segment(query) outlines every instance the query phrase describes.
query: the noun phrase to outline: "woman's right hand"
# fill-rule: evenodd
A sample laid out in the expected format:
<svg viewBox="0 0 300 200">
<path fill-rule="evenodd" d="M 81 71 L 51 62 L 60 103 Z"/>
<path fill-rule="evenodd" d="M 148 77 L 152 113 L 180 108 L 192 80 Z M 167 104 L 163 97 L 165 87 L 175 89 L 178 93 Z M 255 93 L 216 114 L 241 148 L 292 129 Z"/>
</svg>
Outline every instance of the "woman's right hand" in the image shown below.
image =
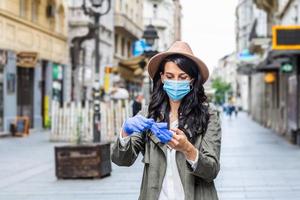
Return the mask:
<svg viewBox="0 0 300 200">
<path fill-rule="evenodd" d="M 123 132 L 122 133 L 123 136 L 127 136 L 130 135 L 135 132 L 140 133 L 146 130 L 151 128 L 152 124 L 156 122 L 152 119 L 149 119 L 144 117 L 141 115 L 137 115 L 135 116 L 130 118 L 125 121 L 122 128 Z"/>
</svg>

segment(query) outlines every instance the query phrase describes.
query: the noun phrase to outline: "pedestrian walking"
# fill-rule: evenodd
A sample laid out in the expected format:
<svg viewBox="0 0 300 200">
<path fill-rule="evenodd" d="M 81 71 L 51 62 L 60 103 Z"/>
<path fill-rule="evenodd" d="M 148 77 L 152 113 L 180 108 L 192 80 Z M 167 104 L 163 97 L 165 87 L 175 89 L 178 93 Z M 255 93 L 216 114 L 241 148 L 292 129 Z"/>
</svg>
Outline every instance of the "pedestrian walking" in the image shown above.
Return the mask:
<svg viewBox="0 0 300 200">
<path fill-rule="evenodd" d="M 227 110 L 229 118 L 231 119 L 234 107 L 230 104 L 229 103 Z"/>
<path fill-rule="evenodd" d="M 181 200 L 185 199 L 190 200 L 214 200 L 218 199 L 217 193 L 213 182 L 217 175 L 220 169 L 220 165 L 219 161 L 221 141 L 221 131 L 219 119 L 217 111 L 212 105 L 208 104 L 203 85 L 208 78 L 209 74 L 206 65 L 198 58 L 194 56 L 188 44 L 184 42 L 179 41 L 174 43 L 168 51 L 157 54 L 148 62 L 148 71 L 150 76 L 153 80 L 153 93 L 151 97 L 148 109 L 143 108 L 141 112 L 134 117 L 127 119 L 124 123 L 120 135 L 113 147 L 112 154 L 112 161 L 119 166 L 131 166 L 141 152 L 143 156 L 144 170 L 139 199 L 144 200 L 163 200 L 172 199 Z"/>
<path fill-rule="evenodd" d="M 234 113 L 235 111 L 235 117 L 239 116 L 238 115 L 238 108 L 239 110 L 238 106 L 235 106 Z"/>
</svg>

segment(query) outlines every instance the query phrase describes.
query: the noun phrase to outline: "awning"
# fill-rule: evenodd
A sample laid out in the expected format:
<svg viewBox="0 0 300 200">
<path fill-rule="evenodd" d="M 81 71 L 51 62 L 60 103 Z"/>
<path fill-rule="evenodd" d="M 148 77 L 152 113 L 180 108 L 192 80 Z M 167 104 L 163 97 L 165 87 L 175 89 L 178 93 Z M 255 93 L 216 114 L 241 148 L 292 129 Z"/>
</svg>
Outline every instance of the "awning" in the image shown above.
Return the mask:
<svg viewBox="0 0 300 200">
<path fill-rule="evenodd" d="M 266 59 L 257 65 L 256 70 L 258 72 L 275 72 L 279 70 L 284 63 L 288 63 L 291 62 L 290 57 L 296 55 L 300 55 L 300 51 L 298 49 L 297 51 L 293 50 L 289 51 L 285 50 L 272 50 L 271 52 L 270 50 L 266 58 Z"/>
<path fill-rule="evenodd" d="M 145 60 L 145 56 L 135 56 L 137 57 L 133 57 L 125 60 L 121 60 L 119 63 L 119 65 L 126 66 L 130 67 L 130 68 L 134 69 L 138 67 L 139 67 L 140 63 L 144 61 Z"/>
<path fill-rule="evenodd" d="M 256 69 L 257 72 L 271 72 L 278 71 L 280 69 L 281 65 L 281 63 L 277 61 L 274 61 L 270 63 L 268 63 L 264 61 L 258 65 Z"/>
<path fill-rule="evenodd" d="M 121 76 L 124 79 L 130 82 L 136 83 L 140 83 L 143 81 L 144 75 L 144 68 L 146 64 L 146 60 L 145 62 L 146 57 L 144 56 L 136 56 L 138 57 L 133 57 L 126 60 L 121 60 L 117 69 L 114 70 L 114 72 L 118 72 Z"/>
<path fill-rule="evenodd" d="M 287 57 L 296 55 L 300 55 L 300 50 L 274 50 L 270 52 L 270 56 L 273 58 Z"/>
</svg>

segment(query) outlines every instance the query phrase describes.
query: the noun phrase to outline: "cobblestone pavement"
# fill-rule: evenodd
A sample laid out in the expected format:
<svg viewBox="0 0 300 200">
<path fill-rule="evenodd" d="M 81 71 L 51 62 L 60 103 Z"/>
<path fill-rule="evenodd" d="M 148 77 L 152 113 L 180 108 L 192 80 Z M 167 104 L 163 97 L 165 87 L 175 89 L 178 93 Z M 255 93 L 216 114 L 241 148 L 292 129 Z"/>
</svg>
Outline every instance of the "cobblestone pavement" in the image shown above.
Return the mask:
<svg viewBox="0 0 300 200">
<path fill-rule="evenodd" d="M 251 121 L 245 114 L 241 113 L 238 117 L 231 120 L 225 117 L 222 120 L 223 135 L 221 161 L 221 171 L 216 181 L 217 189 L 221 200 L 242 200 L 246 199 L 257 200 L 265 200 L 269 199 L 278 200 L 284 200 L 288 199 L 296 200 L 300 200 L 300 148 L 289 144 L 283 138 Z M 0 200 L 54 200 L 58 199 L 69 200 L 85 200 L 116 199 L 128 200 L 137 199 L 142 175 L 142 163 L 140 158 L 132 167 L 128 168 L 113 166 L 113 171 L 110 177 L 98 180 L 57 180 L 55 176 L 54 159 L 54 148 L 55 144 L 49 142 L 47 133 L 44 132 L 40 133 L 35 133 L 26 138 L 0 138 Z"/>
</svg>

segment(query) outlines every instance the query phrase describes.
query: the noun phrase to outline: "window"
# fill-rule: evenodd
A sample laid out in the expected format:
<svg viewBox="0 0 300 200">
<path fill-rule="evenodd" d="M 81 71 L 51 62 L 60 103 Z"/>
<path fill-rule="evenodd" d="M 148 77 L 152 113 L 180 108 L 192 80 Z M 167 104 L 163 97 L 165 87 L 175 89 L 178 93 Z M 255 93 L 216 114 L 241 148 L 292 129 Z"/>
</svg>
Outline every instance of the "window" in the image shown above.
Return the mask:
<svg viewBox="0 0 300 200">
<path fill-rule="evenodd" d="M 127 43 L 127 56 L 130 57 L 131 57 L 131 43 L 129 40 Z"/>
<path fill-rule="evenodd" d="M 125 14 L 128 15 L 128 4 L 126 4 L 125 9 Z"/>
<path fill-rule="evenodd" d="M 115 53 L 118 54 L 118 36 L 116 33 L 114 39 Z"/>
<path fill-rule="evenodd" d="M 112 33 L 109 29 L 107 32 L 107 35 L 108 39 L 111 39 Z"/>
<path fill-rule="evenodd" d="M 154 18 L 157 18 L 157 4 L 153 4 L 153 14 Z"/>
<path fill-rule="evenodd" d="M 64 7 L 61 5 L 58 10 L 58 29 L 57 29 L 59 33 L 63 33 L 65 29 L 64 24 L 65 26 L 65 16 Z"/>
<path fill-rule="evenodd" d="M 56 23 L 55 15 L 56 11 L 55 12 L 56 6 L 55 1 L 53 0 L 49 0 L 47 1 L 46 14 L 47 18 L 49 21 L 49 28 L 54 31 L 59 30 L 60 30 L 60 28 L 56 26 L 61 26 L 61 23 Z M 60 12 L 62 12 L 61 7 L 57 13 L 62 14 L 58 12 Z"/>
<path fill-rule="evenodd" d="M 27 9 L 28 4 L 28 0 L 20 0 L 19 2 L 20 8 L 19 13 L 20 11 L 20 16 L 24 18 L 28 17 L 27 16 L 28 8 Z"/>
<path fill-rule="evenodd" d="M 31 6 L 31 20 L 32 22 L 36 22 L 38 21 L 38 17 L 39 9 L 40 0 L 33 0 Z"/>
<path fill-rule="evenodd" d="M 124 56 L 125 56 L 125 40 L 126 39 L 122 38 L 121 43 L 121 55 Z"/>
<path fill-rule="evenodd" d="M 119 6 L 120 10 L 118 11 L 123 12 L 123 1 L 121 0 L 119 0 Z"/>
</svg>

